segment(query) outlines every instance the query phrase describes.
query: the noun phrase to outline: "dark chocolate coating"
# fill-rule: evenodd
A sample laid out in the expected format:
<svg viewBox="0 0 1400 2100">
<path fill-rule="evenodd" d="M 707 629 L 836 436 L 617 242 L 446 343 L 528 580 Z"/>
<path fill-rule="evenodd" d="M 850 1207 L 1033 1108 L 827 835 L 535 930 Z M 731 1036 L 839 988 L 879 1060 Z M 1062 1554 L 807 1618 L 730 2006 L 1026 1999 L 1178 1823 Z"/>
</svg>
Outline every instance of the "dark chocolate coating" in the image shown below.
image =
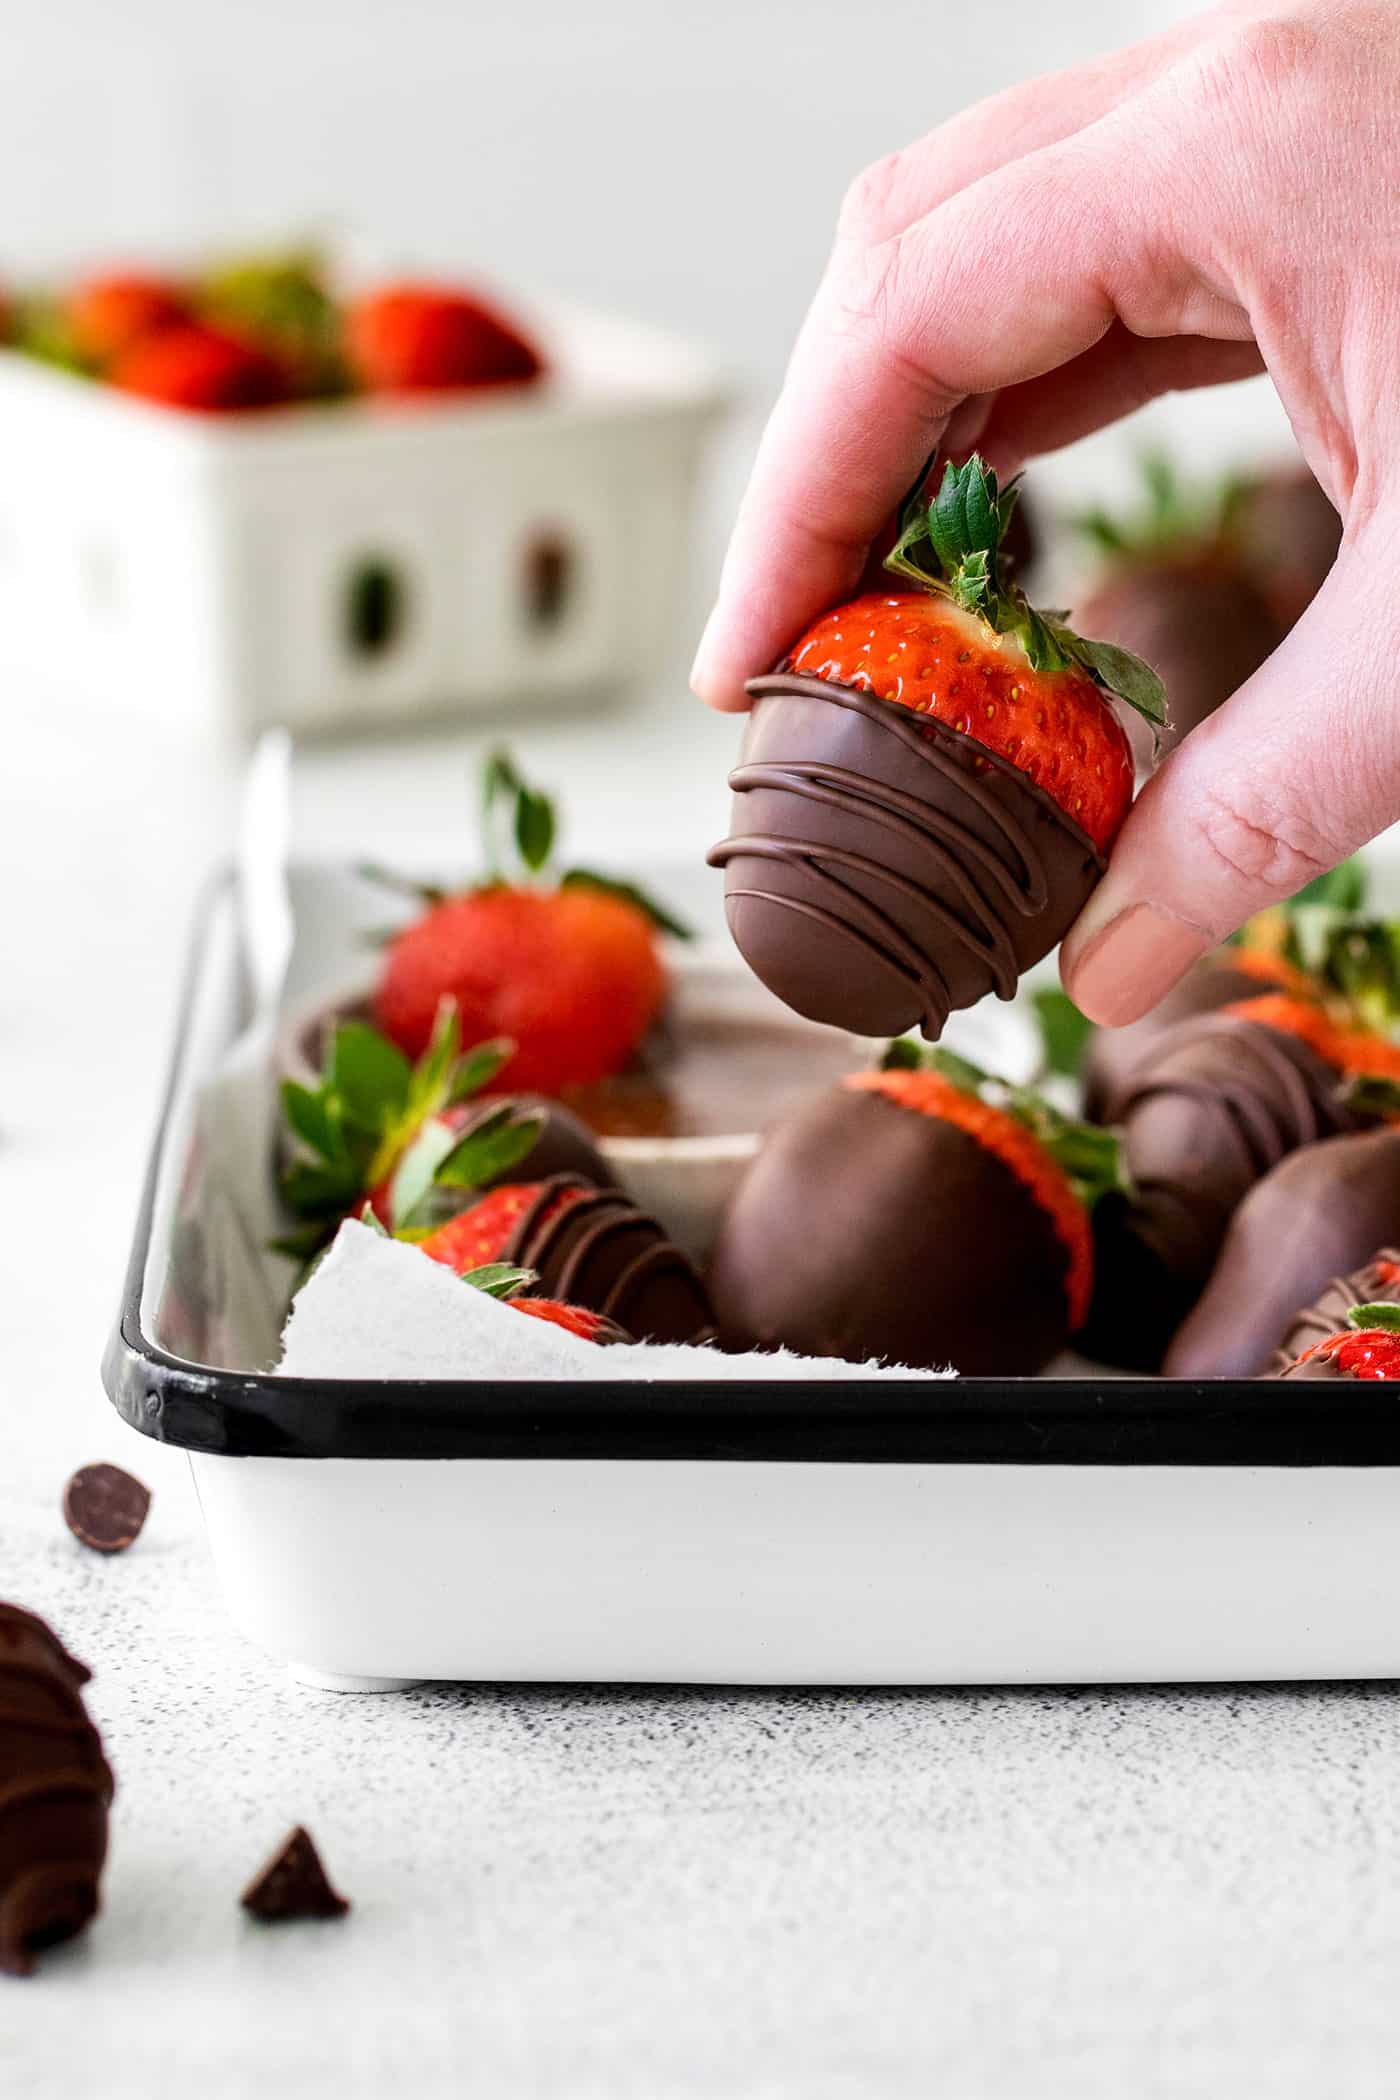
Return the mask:
<svg viewBox="0 0 1400 2100">
<path fill-rule="evenodd" d="M 1166 690 L 1169 725 L 1159 739 L 1163 756 L 1212 713 L 1259 668 L 1282 639 L 1284 632 L 1268 601 L 1246 573 L 1221 555 L 1203 557 L 1146 557 L 1130 559 L 1113 568 L 1076 610 L 1075 625 L 1082 633 L 1118 644 L 1144 659 L 1159 673 Z M 1119 709 L 1140 773 L 1154 765 L 1152 729 L 1134 709 Z"/>
<path fill-rule="evenodd" d="M 1233 526 L 1261 589 L 1269 599 L 1284 631 L 1292 627 L 1320 588 L 1336 560 L 1342 536 L 1342 520 L 1310 470 L 1300 462 L 1266 475 L 1242 492 L 1234 512 Z"/>
<path fill-rule="evenodd" d="M 99 1908 L 99 1882 L 107 1845 L 107 1817 L 114 1786 L 97 1731 L 87 1714 L 80 1690 L 92 1674 L 69 1653 L 42 1619 L 13 1605 L 0 1603 L 0 1969 L 19 1976 L 31 1973 L 34 1954 L 79 1932 Z"/>
<path fill-rule="evenodd" d="M 1082 1345 L 1086 1354 L 1133 1369 L 1156 1370 L 1172 1337 L 1206 1287 L 1236 1209 L 1263 1175 L 1300 1147 L 1362 1127 L 1369 1121 L 1337 1100 L 1338 1074 L 1305 1045 L 1288 1034 L 1230 1016 L 1208 1014 L 1173 1029 L 1130 1076 L 1122 1093 L 1108 1105 L 1108 1118 L 1122 1129 L 1124 1163 L 1134 1196 L 1103 1200 L 1095 1211 L 1096 1290 Z"/>
<path fill-rule="evenodd" d="M 1233 965 L 1231 948 L 1223 948 L 1200 960 L 1154 1008 L 1138 1020 L 1119 1028 L 1096 1028 L 1089 1039 L 1082 1068 L 1083 1114 L 1096 1123 L 1108 1121 L 1108 1105 L 1123 1093 L 1132 1073 L 1167 1031 L 1192 1017 L 1261 995 L 1270 988 L 1257 977 Z"/>
<path fill-rule="evenodd" d="M 722 1338 L 728 1346 L 785 1346 L 812 1355 L 992 1375 L 1032 1374 L 1042 1368 L 1068 1341 L 1067 1254 L 1048 1217 L 1008 1167 L 963 1130 L 868 1091 L 840 1086 L 822 1093 L 773 1131 L 738 1189 L 721 1226 L 709 1278 Z"/>
<path fill-rule="evenodd" d="M 1061 941 L 1106 865 L 1094 845 L 1048 795 L 995 754 L 937 720 L 845 686 L 786 673 L 749 681 L 754 702 L 736 771 L 733 831 L 708 857 L 725 871 L 726 914 L 734 940 L 755 974 L 798 1013 L 866 1036 L 897 1035 L 917 1026 L 934 1041 L 951 1011 L 972 1005 L 990 991 L 1010 999 L 1020 975 Z"/>
<path fill-rule="evenodd" d="M 1351 1379 L 1354 1374 L 1339 1366 L 1333 1358 L 1324 1356 L 1309 1359 L 1308 1361 L 1290 1364 L 1279 1376 L 1304 1380 L 1322 1380 Z"/>
<path fill-rule="evenodd" d="M 1264 1371 L 1274 1353 L 1309 1315 L 1304 1312 L 1334 1278 L 1343 1277 L 1370 1261 L 1379 1248 L 1400 1240 L 1400 1131 L 1386 1128 L 1337 1137 L 1306 1148 L 1283 1160 L 1248 1193 L 1232 1220 L 1208 1286 L 1167 1352 L 1164 1368 L 1171 1376 L 1254 1376 Z"/>
<path fill-rule="evenodd" d="M 562 1301 L 605 1315 L 637 1340 L 667 1343 L 706 1341 L 714 1335 L 714 1318 L 703 1283 L 688 1257 L 665 1234 L 663 1228 L 615 1189 L 600 1190 L 581 1177 L 559 1174 L 545 1181 L 499 1257 L 502 1261 L 537 1271 L 537 1281 L 523 1294 Z M 555 1217 L 546 1215 L 560 1192 L 573 1187 L 585 1192 Z"/>
</svg>

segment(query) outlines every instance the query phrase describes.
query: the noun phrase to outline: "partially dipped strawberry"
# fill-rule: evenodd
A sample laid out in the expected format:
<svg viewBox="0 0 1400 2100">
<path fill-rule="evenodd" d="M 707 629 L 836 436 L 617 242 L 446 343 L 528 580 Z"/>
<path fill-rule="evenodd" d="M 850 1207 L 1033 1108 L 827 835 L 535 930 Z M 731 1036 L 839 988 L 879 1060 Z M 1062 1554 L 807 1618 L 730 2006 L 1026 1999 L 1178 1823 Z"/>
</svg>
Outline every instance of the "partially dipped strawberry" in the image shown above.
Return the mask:
<svg viewBox="0 0 1400 2100">
<path fill-rule="evenodd" d="M 1279 1375 L 1284 1378 L 1324 1379 L 1337 1378 L 1371 1381 L 1400 1381 L 1400 1305 L 1383 1302 L 1352 1306 L 1345 1329 L 1310 1346 Z"/>
<path fill-rule="evenodd" d="M 461 1272 L 464 1283 L 509 1305 L 512 1310 L 554 1326 L 597 1346 L 631 1345 L 634 1338 L 615 1321 L 586 1307 L 551 1299 L 521 1295 L 537 1281 L 534 1272 L 497 1261 Z"/>
<path fill-rule="evenodd" d="M 541 1181 L 500 1186 L 441 1227 L 416 1239 L 423 1254 L 467 1276 L 500 1265 L 521 1273 L 521 1296 L 562 1301 L 613 1321 L 639 1340 L 692 1343 L 712 1336 L 713 1318 L 705 1289 L 691 1262 L 659 1225 L 615 1189 L 599 1189 L 575 1176 L 560 1174 Z"/>
<path fill-rule="evenodd" d="M 1077 635 L 1060 614 L 1036 611 L 1007 573 L 1000 545 L 1016 499 L 977 458 L 947 470 L 935 496 L 913 498 L 885 566 L 914 590 L 866 595 L 827 614 L 797 640 L 774 672 L 749 682 L 754 705 L 737 771 L 734 831 L 709 857 L 726 870 L 726 907 L 733 936 L 758 976 L 800 1013 L 864 1033 L 899 1033 L 914 1025 L 936 1039 L 949 1013 L 993 991 L 1009 999 L 1022 972 L 1054 947 L 1094 887 L 1132 799 L 1133 771 L 1127 739 L 1112 703 L 1120 699 L 1159 727 L 1165 714 L 1156 675 L 1124 651 Z"/>
<path fill-rule="evenodd" d="M 1038 1095 L 1002 1084 L 952 1054 L 901 1043 L 885 1069 L 858 1074 L 814 1099 L 770 1134 L 725 1216 L 709 1277 L 722 1335 L 735 1344 L 789 1347 L 808 1354 L 993 1375 L 1034 1374 L 1065 1346 L 1086 1315 L 1092 1284 L 1091 1210 L 1118 1181 L 1116 1144 L 1111 1135 L 1061 1116 Z"/>
<path fill-rule="evenodd" d="M 498 1079 L 514 1048 L 510 1041 L 491 1041 L 463 1051 L 459 1015 L 450 999 L 442 1001 L 427 1049 L 413 1066 L 387 1038 L 362 1021 L 344 1021 L 332 1033 L 323 1071 L 315 1088 L 287 1079 L 280 1090 L 284 1117 L 293 1146 L 282 1179 L 283 1198 L 300 1223 L 276 1243 L 278 1250 L 302 1259 L 316 1255 L 345 1216 L 368 1214 L 389 1231 L 429 1231 L 533 1155 L 543 1173 L 567 1168 L 609 1180 L 604 1163 L 581 1125 L 553 1104 L 514 1095 L 484 1103 L 478 1097 Z"/>
<path fill-rule="evenodd" d="M 626 1067 L 660 1011 L 668 983 L 658 932 L 683 935 L 684 929 L 631 885 L 579 868 L 550 874 L 556 822 L 550 801 L 527 785 L 506 753 L 498 753 L 486 767 L 484 819 L 488 866 L 486 880 L 456 895 L 435 889 L 420 891 L 428 909 L 390 941 L 373 1001 L 382 1030 L 410 1057 L 422 1052 L 442 998 L 453 998 L 467 1034 L 510 1038 L 516 1047 L 502 1074 L 504 1083 L 553 1095 L 609 1077 Z M 499 809 L 510 808 L 513 855 L 493 836 Z"/>
</svg>

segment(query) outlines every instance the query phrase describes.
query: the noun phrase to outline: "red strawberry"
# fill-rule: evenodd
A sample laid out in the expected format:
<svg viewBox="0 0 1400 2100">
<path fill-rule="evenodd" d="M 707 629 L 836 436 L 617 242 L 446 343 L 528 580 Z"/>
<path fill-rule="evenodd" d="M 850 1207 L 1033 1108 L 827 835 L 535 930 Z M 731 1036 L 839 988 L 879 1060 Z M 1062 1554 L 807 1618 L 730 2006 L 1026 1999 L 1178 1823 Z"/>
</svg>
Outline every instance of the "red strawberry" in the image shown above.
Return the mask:
<svg viewBox="0 0 1400 2100">
<path fill-rule="evenodd" d="M 360 384 L 373 393 L 405 393 L 456 389 L 535 380 L 544 368 L 538 351 L 506 320 L 484 304 L 461 293 L 434 285 L 404 284 L 387 287 L 355 303 L 345 318 L 350 360 Z"/>
<path fill-rule="evenodd" d="M 601 1346 L 630 1343 L 632 1339 L 616 1322 L 580 1307 L 544 1299 L 513 1298 L 508 1301 L 514 1310 L 561 1327 L 585 1340 Z"/>
<path fill-rule="evenodd" d="M 466 1035 L 508 1036 L 518 1046 L 503 1075 L 505 1084 L 550 1095 L 609 1077 L 626 1066 L 659 1012 L 667 985 L 657 938 L 658 924 L 676 935 L 685 932 L 633 887 L 581 870 L 568 871 L 551 887 L 504 881 L 496 864 L 484 885 L 454 897 L 428 890 L 429 909 L 389 944 L 374 1004 L 379 1026 L 408 1056 L 420 1054 L 443 998 L 455 1001 Z M 513 833 L 524 877 L 539 876 L 551 854 L 555 822 L 549 801 L 526 786 L 507 757 L 498 753 L 487 768 L 485 805 L 488 835 L 496 802 L 502 795 L 513 804 Z"/>
<path fill-rule="evenodd" d="M 1307 1348 L 1282 1375 L 1337 1376 L 1366 1381 L 1400 1381 L 1400 1307 L 1386 1303 L 1370 1303 L 1352 1307 L 1348 1315 L 1348 1328 Z"/>
<path fill-rule="evenodd" d="M 520 1224 L 542 1194 L 543 1183 L 502 1185 L 418 1242 L 422 1253 L 462 1274 L 502 1262 Z M 551 1221 L 592 1192 L 582 1182 L 559 1189 L 539 1217 L 540 1224 Z"/>
<path fill-rule="evenodd" d="M 190 302 L 183 287 L 171 280 L 143 273 L 112 273 L 95 277 L 80 285 L 67 299 L 63 316 L 73 349 L 80 359 L 102 370 L 139 343 L 191 320 Z"/>
<path fill-rule="evenodd" d="M 232 412 L 259 409 L 283 403 L 290 397 L 286 372 L 278 361 L 238 337 L 192 323 L 172 327 L 138 341 L 114 360 L 107 375 L 114 387 L 167 407 L 200 412 Z"/>
<path fill-rule="evenodd" d="M 962 469 L 949 464 L 936 498 L 912 500 L 885 567 L 920 586 L 913 594 L 871 593 L 824 614 L 797 642 L 779 669 L 867 692 L 938 720 L 983 745 L 1044 790 L 1103 851 L 1112 844 L 1132 800 L 1134 774 L 1128 739 L 1105 695 L 1116 692 L 1155 723 L 1163 719 L 1160 686 L 1148 669 L 1122 651 L 1078 637 L 1057 615 L 1037 613 L 1007 576 L 998 551 L 1017 496 L 1014 485 L 999 493 L 995 478 L 975 456 Z"/>
</svg>

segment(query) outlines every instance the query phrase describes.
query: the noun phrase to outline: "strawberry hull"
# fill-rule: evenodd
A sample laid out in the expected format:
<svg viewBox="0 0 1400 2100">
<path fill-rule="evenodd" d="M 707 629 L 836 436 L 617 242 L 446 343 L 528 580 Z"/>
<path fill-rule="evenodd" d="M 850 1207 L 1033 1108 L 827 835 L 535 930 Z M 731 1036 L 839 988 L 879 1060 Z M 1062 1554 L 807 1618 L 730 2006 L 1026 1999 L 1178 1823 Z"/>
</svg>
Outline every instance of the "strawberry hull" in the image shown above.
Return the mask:
<svg viewBox="0 0 1400 2100">
<path fill-rule="evenodd" d="M 864 1035 L 895 1035 L 916 1027 L 936 1041 L 950 1013 L 993 993 L 1009 1000 L 1020 975 L 1059 944 L 1103 873 L 1105 858 L 1050 796 L 981 744 L 936 720 L 847 686 L 779 672 L 749 682 L 754 703 L 736 771 L 733 829 L 708 857 L 725 871 L 726 913 L 733 938 L 757 977 L 799 1014 Z"/>
</svg>

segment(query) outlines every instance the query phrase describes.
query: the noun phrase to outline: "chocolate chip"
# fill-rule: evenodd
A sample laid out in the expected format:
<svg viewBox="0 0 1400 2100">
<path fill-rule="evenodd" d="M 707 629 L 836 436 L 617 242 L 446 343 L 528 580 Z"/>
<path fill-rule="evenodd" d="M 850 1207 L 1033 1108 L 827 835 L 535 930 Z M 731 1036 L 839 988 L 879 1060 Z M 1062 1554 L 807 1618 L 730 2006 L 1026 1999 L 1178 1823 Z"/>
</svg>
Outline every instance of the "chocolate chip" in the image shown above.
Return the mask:
<svg viewBox="0 0 1400 2100">
<path fill-rule="evenodd" d="M 298 1918 L 329 1918 L 344 1915 L 350 1908 L 349 1902 L 331 1886 L 313 1841 L 303 1826 L 297 1826 L 241 1895 L 242 1906 L 263 1923 Z"/>
<path fill-rule="evenodd" d="M 64 1491 L 63 1514 L 70 1531 L 83 1544 L 105 1555 L 120 1552 L 129 1547 L 141 1533 L 151 1502 L 150 1491 L 138 1480 L 115 1465 L 101 1463 L 80 1468 L 69 1480 Z"/>
</svg>

